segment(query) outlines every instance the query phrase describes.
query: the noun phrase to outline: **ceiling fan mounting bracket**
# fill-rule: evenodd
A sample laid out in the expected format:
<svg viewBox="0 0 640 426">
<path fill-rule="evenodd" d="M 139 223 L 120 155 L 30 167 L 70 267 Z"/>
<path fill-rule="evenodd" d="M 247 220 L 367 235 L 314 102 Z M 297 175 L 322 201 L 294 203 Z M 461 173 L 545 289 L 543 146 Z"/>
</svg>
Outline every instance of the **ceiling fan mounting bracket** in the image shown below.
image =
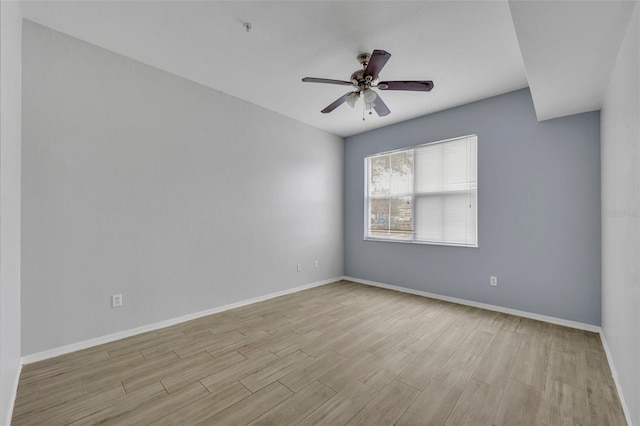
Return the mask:
<svg viewBox="0 0 640 426">
<path fill-rule="evenodd" d="M 362 53 L 357 56 L 357 57 L 358 62 L 364 67 L 362 68 L 366 68 L 371 57 L 371 54 L 369 53 Z"/>
</svg>

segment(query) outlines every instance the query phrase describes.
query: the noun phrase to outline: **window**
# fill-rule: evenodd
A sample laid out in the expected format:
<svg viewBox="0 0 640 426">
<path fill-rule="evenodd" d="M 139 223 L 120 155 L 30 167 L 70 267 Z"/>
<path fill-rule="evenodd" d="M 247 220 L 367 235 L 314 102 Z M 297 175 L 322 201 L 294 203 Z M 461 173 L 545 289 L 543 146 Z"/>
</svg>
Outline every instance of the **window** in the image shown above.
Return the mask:
<svg viewBox="0 0 640 426">
<path fill-rule="evenodd" d="M 466 246 L 477 247 L 477 135 L 464 137 L 431 143 L 396 151 L 372 155 L 365 158 L 365 239 Z"/>
</svg>

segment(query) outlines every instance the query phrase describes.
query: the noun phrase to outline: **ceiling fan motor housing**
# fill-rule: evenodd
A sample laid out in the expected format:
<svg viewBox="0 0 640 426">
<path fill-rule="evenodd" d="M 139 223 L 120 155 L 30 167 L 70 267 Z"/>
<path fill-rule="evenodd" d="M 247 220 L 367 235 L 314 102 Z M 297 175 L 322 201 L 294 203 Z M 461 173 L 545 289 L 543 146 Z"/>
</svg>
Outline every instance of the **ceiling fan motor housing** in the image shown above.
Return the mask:
<svg viewBox="0 0 640 426">
<path fill-rule="evenodd" d="M 376 86 L 379 79 L 373 80 L 371 76 L 364 76 L 364 70 L 357 70 L 351 74 L 350 80 L 355 87 L 360 89 L 361 91 Z"/>
<path fill-rule="evenodd" d="M 357 70 L 353 72 L 350 78 L 350 80 L 354 85 L 355 86 L 359 86 L 361 82 L 364 82 L 364 69 L 360 70 Z"/>
</svg>

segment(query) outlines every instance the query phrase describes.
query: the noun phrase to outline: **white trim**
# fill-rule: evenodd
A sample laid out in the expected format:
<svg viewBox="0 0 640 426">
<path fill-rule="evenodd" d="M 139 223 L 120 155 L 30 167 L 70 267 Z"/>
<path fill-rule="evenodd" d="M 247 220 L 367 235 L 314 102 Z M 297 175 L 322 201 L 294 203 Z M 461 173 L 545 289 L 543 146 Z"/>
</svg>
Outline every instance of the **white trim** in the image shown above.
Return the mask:
<svg viewBox="0 0 640 426">
<path fill-rule="evenodd" d="M 6 425 L 10 425 L 13 413 L 13 411 L 17 395 L 17 392 L 23 364 L 21 359 L 14 379 L 14 384 L 10 398 L 10 404 L 8 408 L 7 413 Z"/>
<path fill-rule="evenodd" d="M 236 308 L 271 299 L 277 297 L 324 285 L 339 281 L 343 277 L 336 277 L 265 295 L 221 306 L 195 313 L 138 327 L 91 339 L 32 354 L 28 355 L 22 357 L 22 364 L 28 364 L 76 351 L 85 349 L 129 337 L 146 332 L 152 331 L 206 316 Z"/>
<path fill-rule="evenodd" d="M 394 242 L 415 244 L 478 248 L 478 181 L 477 177 L 478 171 L 478 155 L 477 151 L 478 143 L 478 134 L 471 134 L 464 136 L 451 138 L 393 150 L 364 156 L 364 207 L 363 240 L 377 242 Z M 475 193 L 475 241 L 471 243 L 460 243 L 442 240 L 437 241 L 421 240 L 416 239 L 416 214 L 415 209 L 417 198 L 432 196 L 439 197 L 454 194 L 466 194 Z M 432 145 L 445 144 L 456 141 L 462 141 L 466 141 L 467 149 L 466 161 L 467 167 L 467 178 L 468 180 L 471 160 L 469 154 L 471 145 L 475 143 L 475 162 L 476 166 L 475 181 L 466 181 L 469 187 L 464 189 L 416 192 L 416 176 L 415 172 L 416 162 L 415 152 L 421 148 Z M 414 159 L 412 173 L 412 192 L 392 193 L 384 195 L 370 195 L 371 173 L 371 159 L 378 157 L 391 155 L 409 151 L 414 151 Z M 396 237 L 390 234 L 386 237 L 375 236 L 377 230 L 372 230 L 370 220 L 371 200 L 390 198 L 411 197 L 411 210 L 413 229 L 403 233 L 410 238 Z M 475 188 L 470 186 L 475 182 Z M 465 222 L 465 230 L 468 223 Z M 470 201 L 470 197 L 466 199 Z"/>
<path fill-rule="evenodd" d="M 601 333 L 601 327 L 559 318 L 547 316 L 529 312 L 493 305 L 453 297 L 445 296 L 407 288 L 371 281 L 346 276 L 342 279 L 358 283 L 397 291 L 445 301 L 459 304 L 508 314 L 536 320 L 568 327 L 597 333 Z"/>
<path fill-rule="evenodd" d="M 630 411 L 625 401 L 620 384 L 619 385 L 618 377 L 609 348 L 604 334 L 601 330 L 600 335 L 601 340 L 606 356 L 616 388 L 625 417 L 628 425 L 632 425 Z"/>
</svg>

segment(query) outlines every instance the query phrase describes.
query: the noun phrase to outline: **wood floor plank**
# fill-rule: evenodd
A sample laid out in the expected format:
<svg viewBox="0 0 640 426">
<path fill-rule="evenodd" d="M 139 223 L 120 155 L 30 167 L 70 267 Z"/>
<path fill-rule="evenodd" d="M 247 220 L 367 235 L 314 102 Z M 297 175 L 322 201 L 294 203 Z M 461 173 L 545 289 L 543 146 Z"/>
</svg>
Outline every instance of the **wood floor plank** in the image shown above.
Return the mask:
<svg viewBox="0 0 640 426">
<path fill-rule="evenodd" d="M 574 387 L 584 389 L 587 387 L 581 375 L 585 372 L 579 370 L 578 365 L 578 355 L 574 352 L 564 352 L 552 349 L 550 352 L 548 373 L 549 379 L 573 386 Z"/>
<path fill-rule="evenodd" d="M 476 368 L 481 361 L 482 357 L 473 353 L 459 349 L 452 355 L 436 375 L 434 379 L 440 382 L 448 384 L 459 388 L 464 389 L 474 372 Z"/>
<path fill-rule="evenodd" d="M 538 388 L 517 382 L 509 379 L 494 422 L 494 426 L 503 426 L 526 425 L 537 426 L 541 424 L 542 416 L 542 405 L 543 391 Z"/>
<path fill-rule="evenodd" d="M 505 315 L 500 313 L 491 311 L 481 310 L 480 313 L 481 317 L 478 321 L 476 325 L 477 329 L 490 332 L 495 333 L 502 329 L 505 322 Z"/>
<path fill-rule="evenodd" d="M 453 325 L 457 327 L 468 329 L 473 329 L 477 326 L 478 322 L 484 318 L 484 312 L 480 309 L 472 307 L 467 306 L 462 307 L 461 311 L 463 314 L 458 317 Z"/>
<path fill-rule="evenodd" d="M 81 382 L 75 382 L 60 388 L 58 392 L 52 393 L 44 397 L 38 394 L 33 395 L 26 395 L 16 400 L 13 413 L 14 421 L 19 418 L 32 416 L 36 413 L 48 410 L 64 403 L 80 397 L 84 395 L 83 387 Z"/>
<path fill-rule="evenodd" d="M 472 331 L 470 330 L 457 327 L 450 327 L 437 338 L 432 344 L 428 346 L 428 349 L 435 352 L 439 352 L 450 356 L 455 352 Z"/>
<path fill-rule="evenodd" d="M 197 335 L 187 335 L 183 333 L 160 344 L 148 348 L 144 348 L 139 351 L 144 357 L 146 359 L 150 359 L 156 356 L 170 352 L 175 352 L 176 349 L 184 347 L 204 341 L 208 341 L 214 337 L 214 334 L 210 331 L 206 331 Z"/>
<path fill-rule="evenodd" d="M 517 332 L 519 325 L 523 318 L 513 315 L 501 313 L 500 315 L 502 319 L 502 326 L 500 330 Z"/>
<path fill-rule="evenodd" d="M 409 407 L 396 424 L 399 426 L 413 425 L 440 426 L 444 425 L 451 412 L 462 394 L 463 390 L 450 385 L 438 382 L 433 380 Z"/>
<path fill-rule="evenodd" d="M 14 416 L 16 414 L 17 406 L 20 404 L 24 405 L 30 401 L 39 401 L 39 383 L 37 382 L 29 384 L 26 384 L 21 381 L 19 381 L 16 393 L 16 400 L 13 409 Z M 57 389 L 59 391 L 67 386 L 63 386 Z M 39 407 L 38 403 L 35 407 Z"/>
<path fill-rule="evenodd" d="M 427 350 L 420 354 L 398 374 L 397 379 L 419 390 L 424 390 L 429 383 L 446 363 L 451 356 L 447 353 L 431 351 Z"/>
<path fill-rule="evenodd" d="M 311 363 L 302 368 L 294 371 L 279 379 L 279 382 L 295 392 L 300 390 L 323 375 L 331 369 L 348 359 L 344 356 L 332 351 L 331 351 L 317 358 Z"/>
<path fill-rule="evenodd" d="M 185 344 L 175 348 L 174 351 L 180 358 L 185 358 L 197 354 L 197 353 L 210 350 L 215 351 L 216 349 L 225 348 L 231 345 L 244 341 L 246 336 L 234 330 L 224 334 L 212 337 L 208 336 L 212 334 L 209 330 L 205 330 L 206 334 L 208 338 L 196 340 L 190 344 Z M 201 333 L 199 337 L 203 336 Z"/>
<path fill-rule="evenodd" d="M 302 351 L 298 351 L 286 357 L 276 360 L 263 368 L 241 379 L 240 382 L 252 392 L 254 392 L 295 371 L 306 367 L 316 360 L 314 358 Z"/>
<path fill-rule="evenodd" d="M 122 341 L 114 342 L 113 346 L 108 346 L 108 356 L 112 359 L 135 352 L 139 352 L 143 350 L 152 348 L 156 346 L 162 345 L 166 342 L 170 342 L 183 337 L 185 333 L 173 331 L 164 333 L 158 332 L 151 332 L 125 339 Z"/>
<path fill-rule="evenodd" d="M 372 399 L 370 403 L 348 422 L 347 425 L 354 426 L 385 425 L 394 425 L 419 394 L 419 391 L 399 381 L 393 381 L 378 393 L 376 397 Z"/>
<path fill-rule="evenodd" d="M 578 355 L 577 365 L 582 377 L 579 383 L 584 385 L 587 390 L 601 386 L 600 385 L 615 386 L 615 384 L 604 351 L 598 350 L 600 345 L 594 345 L 594 346 L 581 349 Z"/>
<path fill-rule="evenodd" d="M 317 330 L 312 330 L 305 333 L 295 336 L 290 339 L 280 339 L 268 349 L 279 357 L 285 357 L 300 350 L 312 341 L 323 338 L 323 333 Z M 288 332 L 292 330 L 287 330 Z"/>
<path fill-rule="evenodd" d="M 429 328 L 413 341 L 406 344 L 401 350 L 408 353 L 417 354 L 415 355 L 422 353 L 430 347 L 445 331 L 438 328 L 437 327 L 433 328 L 429 327 Z"/>
<path fill-rule="evenodd" d="M 549 363 L 549 353 L 543 349 L 526 350 L 527 346 L 521 346 L 518 350 L 513 368 L 510 375 L 510 378 L 524 384 L 533 386 L 543 390 L 546 382 Z"/>
<path fill-rule="evenodd" d="M 539 321 L 528 320 L 526 321 L 521 321 L 516 331 L 517 332 L 523 335 L 523 337 L 520 349 L 525 351 L 534 352 L 540 352 L 548 356 L 548 354 L 551 349 L 551 341 L 552 335 L 549 328 Z"/>
<path fill-rule="evenodd" d="M 285 330 L 270 335 L 266 337 L 245 344 L 238 348 L 237 351 L 246 356 L 250 356 L 257 352 L 267 351 L 276 352 L 278 346 L 295 340 L 301 335 L 291 330 Z"/>
<path fill-rule="evenodd" d="M 212 416 L 198 423 L 204 425 L 223 425 L 228 426 L 241 425 L 245 425 L 256 419 L 283 401 L 290 397 L 294 393 L 278 382 L 275 382 L 270 385 L 243 399 Z"/>
<path fill-rule="evenodd" d="M 367 385 L 377 390 L 381 390 L 387 386 L 403 369 L 408 364 L 414 360 L 417 356 L 398 351 L 371 364 L 369 369 L 363 374 L 358 377 L 358 380 Z"/>
<path fill-rule="evenodd" d="M 138 387 L 140 387 L 160 380 L 146 380 L 147 377 L 167 368 L 179 361 L 179 357 L 174 353 L 170 352 L 157 357 L 142 363 L 134 363 L 126 368 L 123 369 L 115 374 L 97 378 L 89 383 L 90 385 L 96 388 L 104 387 L 104 382 L 110 383 L 115 379 L 122 382 L 129 381 L 133 383 L 137 380 L 143 380 L 147 382 Z"/>
<path fill-rule="evenodd" d="M 111 404 L 105 408 L 69 424 L 78 425 L 85 425 L 103 423 L 123 415 L 157 399 L 164 397 L 168 394 L 161 383 L 154 383 L 150 385 L 127 394 L 124 394 L 111 401 Z"/>
<path fill-rule="evenodd" d="M 120 388 L 112 389 L 102 394 L 95 394 L 91 396 L 79 396 L 75 398 L 67 400 L 62 403 L 48 406 L 47 408 L 39 410 L 25 411 L 14 416 L 12 422 L 13 425 L 27 425 L 48 424 L 53 425 L 70 423 L 91 415 L 106 408 L 111 404 L 111 400 L 119 397 L 125 394 L 124 390 L 121 385 Z"/>
<path fill-rule="evenodd" d="M 167 391 L 171 393 L 190 384 L 197 382 L 201 379 L 231 367 L 247 359 L 244 355 L 234 351 L 219 358 L 209 359 L 203 355 L 203 358 L 198 358 L 194 355 L 182 359 L 182 361 L 187 361 L 194 358 L 197 362 L 183 365 L 178 371 L 172 372 L 165 371 L 162 376 L 160 381 Z"/>
<path fill-rule="evenodd" d="M 115 377 L 109 377 L 108 379 L 102 380 L 98 382 L 82 382 L 85 397 L 86 396 L 104 393 L 113 390 L 118 390 L 123 387 L 122 382 Z"/>
<path fill-rule="evenodd" d="M 199 383 L 194 383 L 171 394 L 155 399 L 132 410 L 110 419 L 102 423 L 104 425 L 132 425 L 149 424 L 168 415 L 197 400 L 206 397 L 210 393 Z"/>
<path fill-rule="evenodd" d="M 337 392 L 341 391 L 367 372 L 373 364 L 380 362 L 380 359 L 376 356 L 368 352 L 364 352 L 361 356 L 353 357 L 334 367 L 318 378 L 319 381 Z"/>
<path fill-rule="evenodd" d="M 223 334 L 235 330 L 239 328 L 251 326 L 259 326 L 264 320 L 263 316 L 258 315 L 254 315 L 244 319 L 239 320 L 221 323 L 217 325 L 210 327 L 209 330 L 215 334 Z"/>
<path fill-rule="evenodd" d="M 321 383 L 316 381 L 312 383 L 250 423 L 253 426 L 264 426 L 271 425 L 275 426 L 284 425 L 295 425 L 305 417 L 336 394 L 337 393 Z"/>
<path fill-rule="evenodd" d="M 25 365 L 21 373 L 21 381 L 26 384 L 43 380 L 45 378 L 67 373 L 89 365 L 95 364 L 109 359 L 109 352 L 103 347 L 98 348 L 91 348 L 60 356 L 32 364 Z"/>
<path fill-rule="evenodd" d="M 179 375 L 184 371 L 188 371 L 201 366 L 208 368 L 208 364 L 215 364 L 215 360 L 212 356 L 206 353 L 199 353 L 184 359 L 178 359 L 170 363 L 165 364 L 162 368 L 149 369 L 140 374 L 123 379 L 122 382 L 127 392 L 138 389 L 149 384 L 160 381 L 163 379 L 171 378 L 175 375 Z M 177 356 L 174 352 L 167 353 Z"/>
<path fill-rule="evenodd" d="M 234 382 L 229 385 L 215 392 L 198 399 L 172 412 L 152 423 L 153 425 L 158 426 L 191 425 L 199 423 L 207 419 L 229 407 L 243 399 L 251 395 L 251 392 L 238 382 Z"/>
<path fill-rule="evenodd" d="M 237 363 L 230 367 L 205 377 L 199 381 L 212 393 L 217 392 L 217 390 L 243 378 L 263 368 L 272 362 L 279 360 L 280 358 L 270 352 L 260 352 L 251 357 Z"/>
<path fill-rule="evenodd" d="M 595 425 L 625 426 L 627 423 L 623 413 L 619 408 L 621 404 L 616 391 L 614 384 L 599 384 L 587 390 L 587 400 L 589 408 L 589 412 L 591 423 Z"/>
<path fill-rule="evenodd" d="M 495 333 L 493 333 L 479 329 L 472 329 L 468 336 L 462 343 L 459 349 L 476 354 L 482 356 L 486 351 L 489 347 L 495 336 Z"/>
<path fill-rule="evenodd" d="M 400 333 L 393 331 L 383 339 L 368 347 L 367 351 L 382 358 L 384 358 L 389 355 L 393 356 L 404 347 L 403 343 L 411 338 L 411 334 L 407 332 L 403 333 Z"/>
<path fill-rule="evenodd" d="M 238 331 L 243 335 L 248 338 L 255 339 L 261 339 L 272 335 L 262 328 L 265 323 L 263 320 L 258 327 L 254 325 L 236 328 L 234 331 Z"/>
<path fill-rule="evenodd" d="M 499 388 L 504 389 L 516 360 L 516 356 L 522 339 L 522 335 L 514 332 L 500 330 L 485 353 L 482 360 L 476 369 L 472 377 L 475 379 Z"/>
<path fill-rule="evenodd" d="M 206 349 L 209 354 L 215 358 L 218 358 L 224 356 L 230 352 L 238 351 L 249 344 L 259 341 L 266 337 L 257 337 L 247 336 L 243 335 L 243 338 L 239 340 L 235 340 L 232 342 L 226 342 L 224 345 L 218 344 Z M 253 355 L 253 353 L 246 353 L 245 356 L 249 357 Z M 259 352 L 264 352 L 267 350 L 260 350 Z"/>
<path fill-rule="evenodd" d="M 366 405 L 375 397 L 377 391 L 357 381 L 353 381 L 350 385 L 338 393 L 298 423 L 301 426 L 324 425 L 344 425 L 350 420 Z"/>
<path fill-rule="evenodd" d="M 91 383 L 110 377 L 116 378 L 120 371 L 145 363 L 144 357 L 138 351 L 115 359 L 109 359 L 93 364 L 81 367 L 61 375 L 41 380 L 39 389 L 40 397 L 44 397 L 51 392 L 57 393 L 60 389 L 79 381 L 83 382 L 85 391 L 88 392 Z M 97 386 L 97 388 L 104 388 L 104 386 Z"/>
<path fill-rule="evenodd" d="M 551 348 L 558 351 L 572 354 L 576 354 L 578 350 L 584 348 L 587 343 L 585 338 L 586 336 L 582 331 L 560 326 L 557 326 L 552 329 L 551 340 Z"/>
<path fill-rule="evenodd" d="M 385 336 L 385 334 L 375 329 L 362 335 L 353 336 L 352 340 L 340 347 L 335 348 L 334 351 L 348 357 L 362 357 L 369 353 L 366 349 L 371 346 L 383 340 Z"/>
<path fill-rule="evenodd" d="M 338 334 L 327 332 L 323 330 L 323 339 L 316 339 L 309 344 L 302 348 L 303 351 L 315 357 L 321 356 L 321 355 L 338 348 L 346 345 L 355 338 L 354 336 L 347 332 Z"/>
<path fill-rule="evenodd" d="M 455 426 L 459 425 L 464 426 L 468 425 L 481 426 L 492 426 L 502 395 L 503 391 L 499 389 L 475 380 L 471 380 L 456 404 L 452 412 L 445 422 L 446 426 Z"/>
<path fill-rule="evenodd" d="M 598 425 L 598 423 L 591 423 L 586 391 L 555 380 L 549 380 L 545 388 L 543 399 L 542 424 L 547 426 L 564 425 Z"/>
</svg>

